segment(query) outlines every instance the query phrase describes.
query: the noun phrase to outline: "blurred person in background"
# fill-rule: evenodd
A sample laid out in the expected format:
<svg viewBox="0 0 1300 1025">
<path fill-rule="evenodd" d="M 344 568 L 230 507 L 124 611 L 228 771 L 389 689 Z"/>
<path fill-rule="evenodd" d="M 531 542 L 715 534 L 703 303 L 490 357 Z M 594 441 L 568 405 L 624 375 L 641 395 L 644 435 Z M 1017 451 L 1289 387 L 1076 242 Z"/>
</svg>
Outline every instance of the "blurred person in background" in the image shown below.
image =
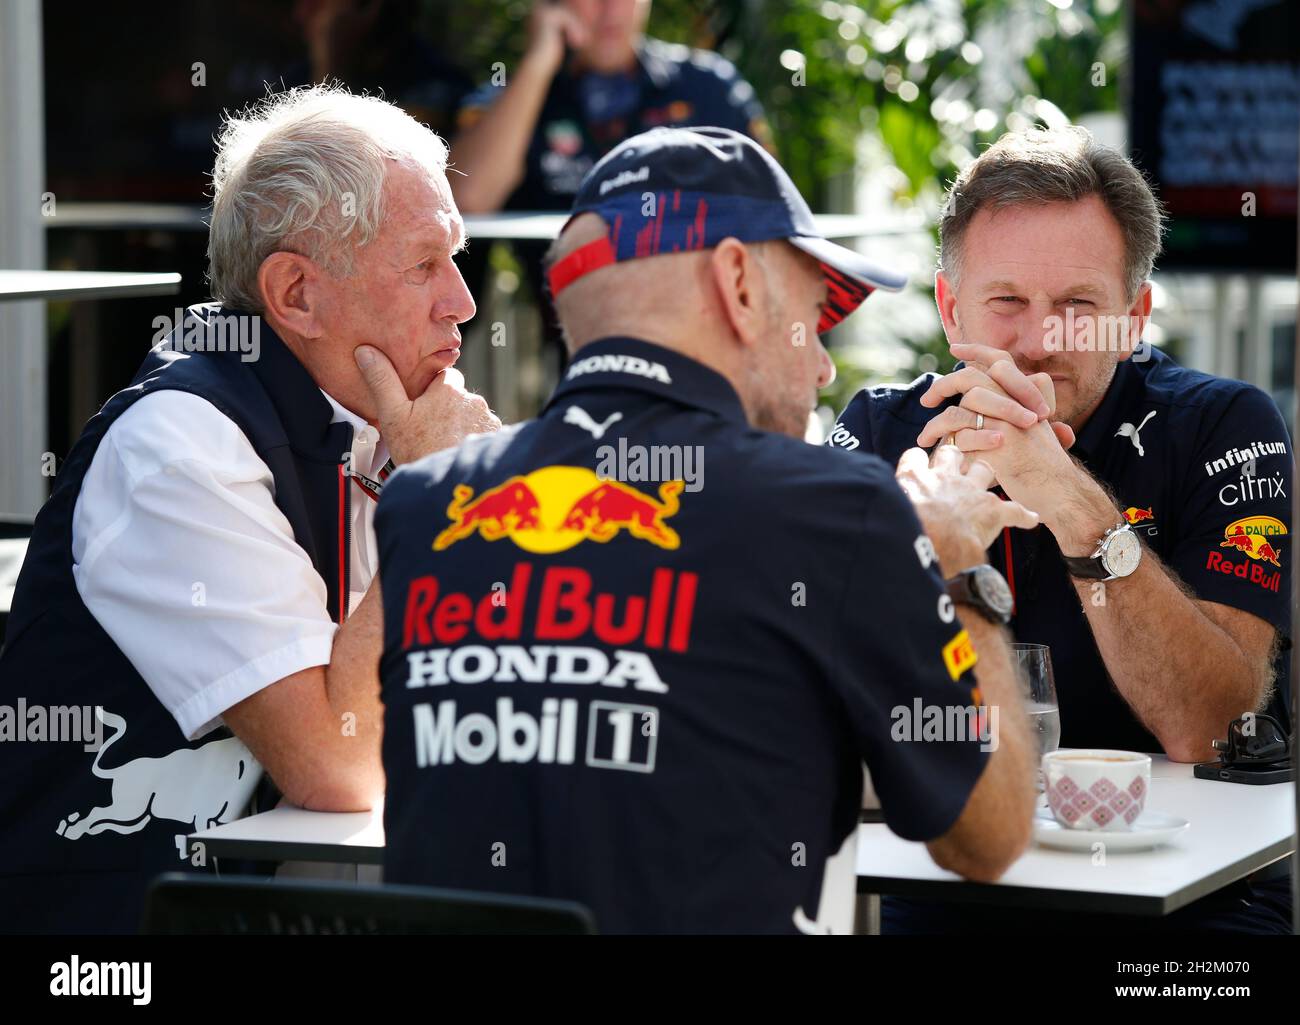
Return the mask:
<svg viewBox="0 0 1300 1025">
<path fill-rule="evenodd" d="M 668 43 L 644 36 L 651 0 L 536 0 L 530 14 L 526 49 L 518 65 L 470 95 L 460 112 L 451 154 L 452 188 L 462 213 L 477 214 L 508 210 L 567 211 L 582 180 L 596 161 L 622 140 L 657 126 L 711 125 L 743 132 L 771 149 L 770 134 L 759 99 L 730 62 L 716 53 Z M 538 268 L 545 244 L 521 242 L 515 247 L 536 296 L 550 337 L 558 346 L 559 336 Z"/>
</svg>

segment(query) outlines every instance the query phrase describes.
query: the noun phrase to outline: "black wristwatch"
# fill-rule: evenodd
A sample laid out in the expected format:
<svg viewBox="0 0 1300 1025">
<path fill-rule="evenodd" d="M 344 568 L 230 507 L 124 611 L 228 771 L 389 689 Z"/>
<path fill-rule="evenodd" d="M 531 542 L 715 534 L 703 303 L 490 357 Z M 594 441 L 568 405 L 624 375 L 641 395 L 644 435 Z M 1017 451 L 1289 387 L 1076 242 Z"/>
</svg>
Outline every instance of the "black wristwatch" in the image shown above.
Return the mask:
<svg viewBox="0 0 1300 1025">
<path fill-rule="evenodd" d="M 985 618 L 992 622 L 1004 625 L 1009 622 L 1014 608 L 1014 598 L 1002 574 L 991 565 L 981 564 L 970 568 L 946 580 L 945 585 L 946 593 L 954 603 L 971 606 Z"/>
<path fill-rule="evenodd" d="M 1126 522 L 1106 531 L 1092 555 L 1084 557 L 1062 557 L 1070 575 L 1082 579 L 1107 581 L 1128 576 L 1135 571 L 1141 559 L 1142 547 L 1137 535 Z"/>
</svg>

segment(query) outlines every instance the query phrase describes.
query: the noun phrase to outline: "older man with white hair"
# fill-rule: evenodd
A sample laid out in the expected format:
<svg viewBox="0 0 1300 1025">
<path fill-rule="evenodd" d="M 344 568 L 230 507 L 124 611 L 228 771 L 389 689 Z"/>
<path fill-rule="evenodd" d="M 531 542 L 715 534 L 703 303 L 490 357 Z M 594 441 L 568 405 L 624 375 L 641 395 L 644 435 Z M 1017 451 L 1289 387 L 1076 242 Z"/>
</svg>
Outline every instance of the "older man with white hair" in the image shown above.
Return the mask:
<svg viewBox="0 0 1300 1025">
<path fill-rule="evenodd" d="M 48 742 L 0 744 L 0 816 L 7 837 L 0 851 L 0 930 L 27 932 L 134 931 L 149 879 L 166 870 L 212 867 L 202 848 L 188 849 L 184 835 L 243 814 L 264 772 L 292 803 L 319 810 L 367 810 L 382 793 L 377 661 L 381 642 L 372 511 L 391 467 L 501 426 L 482 398 L 467 392 L 456 370 L 462 324 L 476 309 L 453 260 L 466 235 L 446 180 L 446 147 L 435 135 L 390 103 L 315 87 L 272 96 L 227 122 L 218 140 L 209 254 L 213 303 L 191 308 L 149 354 L 131 385 L 107 401 L 63 462 L 51 497 L 38 517 L 0 661 L 0 702 L 9 712 L 10 738 Z M 53 726 L 66 721 L 91 724 L 71 738 Z"/>
</svg>

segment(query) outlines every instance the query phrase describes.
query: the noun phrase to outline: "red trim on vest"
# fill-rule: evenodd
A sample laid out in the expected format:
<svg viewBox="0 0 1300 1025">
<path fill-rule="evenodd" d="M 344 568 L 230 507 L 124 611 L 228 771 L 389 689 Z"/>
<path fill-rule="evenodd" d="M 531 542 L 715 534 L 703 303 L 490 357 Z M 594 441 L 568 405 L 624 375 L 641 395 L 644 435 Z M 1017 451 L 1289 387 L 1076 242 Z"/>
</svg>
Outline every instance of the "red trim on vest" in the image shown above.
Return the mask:
<svg viewBox="0 0 1300 1025">
<path fill-rule="evenodd" d="M 553 298 L 575 280 L 595 270 L 616 262 L 617 257 L 609 237 L 602 237 L 578 248 L 554 264 L 547 273 Z"/>
<path fill-rule="evenodd" d="M 339 532 L 338 536 L 339 550 L 339 608 L 338 621 L 340 625 L 345 621 L 348 601 L 346 583 L 347 554 L 346 543 L 346 526 L 347 507 L 346 476 L 341 463 L 338 467 L 339 499 Z"/>
</svg>

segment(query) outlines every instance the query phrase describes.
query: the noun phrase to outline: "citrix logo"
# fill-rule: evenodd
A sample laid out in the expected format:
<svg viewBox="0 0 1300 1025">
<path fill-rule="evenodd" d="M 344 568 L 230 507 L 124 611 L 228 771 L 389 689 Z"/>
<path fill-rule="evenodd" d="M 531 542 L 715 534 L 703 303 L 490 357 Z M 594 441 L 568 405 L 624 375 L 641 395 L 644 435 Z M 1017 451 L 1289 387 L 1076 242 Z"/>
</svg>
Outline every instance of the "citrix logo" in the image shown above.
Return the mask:
<svg viewBox="0 0 1300 1025">
<path fill-rule="evenodd" d="M 1277 498 L 1286 498 L 1285 483 L 1282 473 L 1275 473 L 1270 477 L 1259 477 L 1243 473 L 1237 482 L 1225 484 L 1218 492 L 1218 499 L 1222 505 L 1230 507 L 1240 503 Z"/>
</svg>

